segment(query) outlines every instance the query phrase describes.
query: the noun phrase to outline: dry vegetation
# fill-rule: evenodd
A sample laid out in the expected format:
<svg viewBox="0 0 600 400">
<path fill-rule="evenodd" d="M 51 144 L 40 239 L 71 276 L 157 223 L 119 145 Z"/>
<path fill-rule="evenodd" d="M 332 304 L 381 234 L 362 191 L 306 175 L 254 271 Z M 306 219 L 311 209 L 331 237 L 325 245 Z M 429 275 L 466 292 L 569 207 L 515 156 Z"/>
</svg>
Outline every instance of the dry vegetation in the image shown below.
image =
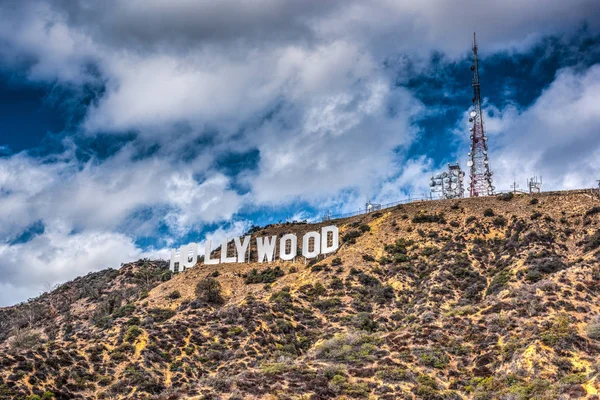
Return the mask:
<svg viewBox="0 0 600 400">
<path fill-rule="evenodd" d="M 329 399 L 333 398 L 428 399 L 598 399 L 600 364 L 600 212 L 597 200 L 581 192 L 556 195 L 525 196 L 416 203 L 335 222 L 341 229 L 342 245 L 337 253 L 307 264 L 302 261 L 284 263 L 199 266 L 171 278 L 166 263 L 145 260 L 82 277 L 36 299 L 14 307 L 0 309 L 0 399 L 187 399 Z M 286 224 L 252 229 L 255 235 L 301 234 L 317 227 L 304 224 Z"/>
</svg>

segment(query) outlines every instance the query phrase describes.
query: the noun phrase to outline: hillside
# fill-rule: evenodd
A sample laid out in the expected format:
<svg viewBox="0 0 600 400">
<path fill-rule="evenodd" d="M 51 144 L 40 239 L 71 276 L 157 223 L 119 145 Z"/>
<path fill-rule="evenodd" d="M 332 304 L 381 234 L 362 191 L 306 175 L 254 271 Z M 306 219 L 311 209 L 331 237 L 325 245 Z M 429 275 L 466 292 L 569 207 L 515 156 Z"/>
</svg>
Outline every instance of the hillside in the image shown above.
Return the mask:
<svg viewBox="0 0 600 400">
<path fill-rule="evenodd" d="M 425 399 L 599 399 L 600 375 L 600 200 L 582 191 L 530 196 L 522 195 L 413 203 L 333 222 L 340 228 L 341 246 L 337 253 L 307 264 L 303 261 L 254 264 L 201 265 L 172 277 L 165 262 L 144 260 L 81 277 L 27 303 L 0 310 L 0 398 L 113 399 L 330 399 L 334 398 Z M 314 230 L 316 225 L 282 224 L 255 230 L 259 236 Z"/>
</svg>

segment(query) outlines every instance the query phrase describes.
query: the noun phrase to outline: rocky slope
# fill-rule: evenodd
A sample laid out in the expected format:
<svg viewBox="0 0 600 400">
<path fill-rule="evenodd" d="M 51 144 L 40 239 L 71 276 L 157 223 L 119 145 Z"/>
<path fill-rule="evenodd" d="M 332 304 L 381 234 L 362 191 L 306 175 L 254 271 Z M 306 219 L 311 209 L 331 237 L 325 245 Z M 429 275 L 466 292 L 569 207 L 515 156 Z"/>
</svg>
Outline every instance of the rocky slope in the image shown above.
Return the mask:
<svg viewBox="0 0 600 400">
<path fill-rule="evenodd" d="M 0 310 L 0 398 L 163 399 L 321 399 L 340 398 L 423 399 L 598 399 L 600 364 L 600 201 L 587 193 L 569 193 L 414 203 L 334 222 L 341 229 L 342 245 L 337 253 L 307 264 L 303 260 L 268 264 L 236 264 L 196 267 L 171 278 L 166 263 L 146 260 L 78 278 L 30 302 Z M 316 229 L 315 225 L 287 224 L 255 229 L 254 235 L 298 233 Z"/>
</svg>

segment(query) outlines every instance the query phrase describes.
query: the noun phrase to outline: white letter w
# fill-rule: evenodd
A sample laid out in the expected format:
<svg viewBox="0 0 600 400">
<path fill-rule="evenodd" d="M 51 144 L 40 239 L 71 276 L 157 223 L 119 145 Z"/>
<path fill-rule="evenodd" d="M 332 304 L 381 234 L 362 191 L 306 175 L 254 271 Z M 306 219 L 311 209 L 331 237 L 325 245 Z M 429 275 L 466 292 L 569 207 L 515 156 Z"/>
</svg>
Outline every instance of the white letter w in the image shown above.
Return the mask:
<svg viewBox="0 0 600 400">
<path fill-rule="evenodd" d="M 257 244 L 258 258 L 258 262 L 263 263 L 266 255 L 266 257 L 268 262 L 272 262 L 273 260 L 275 248 L 276 240 L 277 236 L 271 236 L 269 241 L 269 238 L 260 238 L 260 237 L 256 239 Z"/>
</svg>

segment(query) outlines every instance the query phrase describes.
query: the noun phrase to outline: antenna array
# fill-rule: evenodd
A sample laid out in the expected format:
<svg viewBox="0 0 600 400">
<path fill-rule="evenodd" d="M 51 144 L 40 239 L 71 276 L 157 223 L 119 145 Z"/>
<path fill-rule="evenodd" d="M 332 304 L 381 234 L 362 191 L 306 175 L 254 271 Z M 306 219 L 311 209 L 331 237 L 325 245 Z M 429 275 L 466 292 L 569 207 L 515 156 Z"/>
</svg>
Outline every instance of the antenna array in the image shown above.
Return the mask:
<svg viewBox="0 0 600 400">
<path fill-rule="evenodd" d="M 375 211 L 381 210 L 381 204 L 372 203 L 370 199 L 367 199 L 367 201 L 365 204 L 365 209 L 367 213 Z"/>
<path fill-rule="evenodd" d="M 540 193 L 541 191 L 542 182 L 542 178 L 540 175 L 539 180 L 537 176 L 533 177 L 528 179 L 527 184 L 529 189 L 529 193 Z"/>
<path fill-rule="evenodd" d="M 431 193 L 436 193 L 443 198 L 449 199 L 460 198 L 464 197 L 464 185 L 463 183 L 465 174 L 461 169 L 458 163 L 454 164 L 448 163 L 448 172 L 445 172 L 432 176 L 429 184 Z"/>
</svg>

